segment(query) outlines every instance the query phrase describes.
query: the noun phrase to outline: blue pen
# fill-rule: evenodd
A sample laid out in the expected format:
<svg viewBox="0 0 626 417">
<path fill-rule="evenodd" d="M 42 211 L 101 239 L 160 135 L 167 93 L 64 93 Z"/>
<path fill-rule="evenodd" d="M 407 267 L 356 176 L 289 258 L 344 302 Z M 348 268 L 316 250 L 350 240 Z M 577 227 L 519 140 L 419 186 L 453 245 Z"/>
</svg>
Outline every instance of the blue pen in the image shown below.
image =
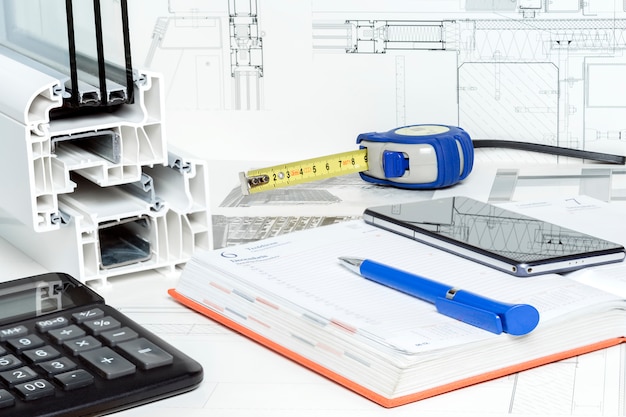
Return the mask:
<svg viewBox="0 0 626 417">
<path fill-rule="evenodd" d="M 510 304 L 497 301 L 463 290 L 369 260 L 355 258 L 339 257 L 342 264 L 351 270 L 370 280 L 436 305 L 438 312 L 469 324 L 497 334 L 504 332 L 513 335 L 523 335 L 532 331 L 537 325 L 539 321 L 539 313 L 533 306 L 525 304 Z"/>
</svg>

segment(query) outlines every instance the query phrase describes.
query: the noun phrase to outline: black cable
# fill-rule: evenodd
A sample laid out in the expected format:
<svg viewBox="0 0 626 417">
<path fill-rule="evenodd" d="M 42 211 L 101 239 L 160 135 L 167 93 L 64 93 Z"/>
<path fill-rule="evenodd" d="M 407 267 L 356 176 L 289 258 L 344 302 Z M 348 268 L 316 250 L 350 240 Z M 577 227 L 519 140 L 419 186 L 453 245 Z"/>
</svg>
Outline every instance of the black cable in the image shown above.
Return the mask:
<svg viewBox="0 0 626 417">
<path fill-rule="evenodd" d="M 560 147 L 556 146 L 523 142 L 502 140 L 481 139 L 479 140 L 473 140 L 473 144 L 474 148 L 505 148 L 543 153 L 561 156 L 593 160 L 595 161 L 622 165 L 626 163 L 626 156 L 589 151 Z"/>
</svg>

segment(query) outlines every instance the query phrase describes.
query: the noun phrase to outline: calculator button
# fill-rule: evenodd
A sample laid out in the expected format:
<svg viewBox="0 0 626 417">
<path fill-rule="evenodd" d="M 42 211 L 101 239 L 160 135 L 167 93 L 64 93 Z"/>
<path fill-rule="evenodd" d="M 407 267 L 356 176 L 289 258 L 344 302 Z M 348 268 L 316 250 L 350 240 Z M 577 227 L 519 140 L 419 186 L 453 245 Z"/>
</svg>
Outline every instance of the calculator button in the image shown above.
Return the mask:
<svg viewBox="0 0 626 417">
<path fill-rule="evenodd" d="M 9 338 L 13 338 L 22 336 L 28 334 L 28 329 L 22 325 L 12 327 L 0 329 L 0 342 L 8 340 Z"/>
<path fill-rule="evenodd" d="M 49 361 L 43 362 L 37 365 L 51 376 L 58 373 L 65 372 L 75 369 L 78 366 L 73 361 L 65 357 L 60 357 L 62 358 L 54 359 Z"/>
<path fill-rule="evenodd" d="M 131 329 L 127 327 L 121 327 L 123 328 L 103 332 L 99 335 L 106 341 L 106 343 L 111 346 L 115 346 L 119 343 L 134 339 L 138 337 L 137 333 Z"/>
<path fill-rule="evenodd" d="M 28 349 L 35 348 L 44 345 L 44 341 L 36 335 L 26 335 L 21 337 L 13 339 L 8 340 L 7 344 L 12 347 L 18 352 Z"/>
<path fill-rule="evenodd" d="M 83 352 L 97 348 L 103 345 L 98 340 L 91 336 L 88 336 L 77 339 L 70 340 L 63 343 L 64 346 L 71 351 L 74 356 L 76 356 Z"/>
<path fill-rule="evenodd" d="M 84 370 L 80 369 L 77 370 L 57 375 L 53 378 L 67 391 L 72 390 L 90 385 L 94 382 L 94 378 L 91 374 Z"/>
<path fill-rule="evenodd" d="M 15 388 L 21 395 L 24 400 L 29 401 L 49 396 L 54 395 L 55 390 L 53 385 L 49 382 L 43 379 L 38 379 L 33 381 L 23 383 L 15 386 Z"/>
<path fill-rule="evenodd" d="M 32 363 L 34 363 L 52 359 L 60 356 L 60 353 L 55 349 L 48 345 L 47 345 L 31 350 L 24 351 L 22 354 Z"/>
<path fill-rule="evenodd" d="M 15 400 L 14 396 L 7 391 L 8 390 L 0 389 L 0 408 L 2 408 L 12 406 L 15 404 Z"/>
<path fill-rule="evenodd" d="M 22 365 L 24 363 L 15 356 L 10 354 L 5 356 L 0 357 L 0 371 L 8 370 Z"/>
<path fill-rule="evenodd" d="M 25 366 L 12 370 L 0 372 L 0 378 L 6 383 L 11 386 L 32 379 L 37 378 L 38 374 L 28 367 Z"/>
<path fill-rule="evenodd" d="M 82 353 L 81 352 L 81 357 L 90 363 L 90 365 L 104 377 L 107 379 L 113 379 L 134 373 L 137 369 L 133 364 L 111 349 L 107 347 L 103 347 L 98 349 Z"/>
<path fill-rule="evenodd" d="M 72 316 L 77 323 L 81 323 L 87 320 L 99 318 L 104 316 L 104 312 L 100 309 L 98 308 L 94 308 L 92 309 L 86 310 L 76 313 L 75 312 Z"/>
<path fill-rule="evenodd" d="M 140 368 L 145 370 L 171 364 L 173 361 L 173 356 L 163 350 L 145 338 L 141 338 L 130 341 L 121 343 L 117 346 L 126 353 L 131 356 L 132 360 L 139 365 Z"/>
<path fill-rule="evenodd" d="M 98 335 L 103 332 L 121 327 L 121 323 L 110 316 L 99 318 L 94 320 L 90 320 L 83 322 L 83 326 L 84 326 L 94 335 Z"/>
<path fill-rule="evenodd" d="M 64 341 L 84 336 L 86 333 L 85 331 L 76 325 L 71 325 L 66 327 L 49 331 L 49 335 L 58 343 L 62 343 Z"/>
<path fill-rule="evenodd" d="M 40 332 L 46 332 L 50 330 L 58 328 L 68 326 L 69 322 L 67 318 L 60 316 L 49 319 L 36 322 L 35 325 L 36 329 Z"/>
</svg>

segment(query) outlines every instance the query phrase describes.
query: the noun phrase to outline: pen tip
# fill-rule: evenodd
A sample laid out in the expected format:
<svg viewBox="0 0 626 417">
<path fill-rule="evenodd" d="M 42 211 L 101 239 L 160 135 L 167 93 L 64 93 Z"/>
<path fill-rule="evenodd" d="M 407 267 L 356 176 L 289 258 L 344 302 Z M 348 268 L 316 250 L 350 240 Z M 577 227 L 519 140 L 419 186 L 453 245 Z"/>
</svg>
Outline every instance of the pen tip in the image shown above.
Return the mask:
<svg viewBox="0 0 626 417">
<path fill-rule="evenodd" d="M 363 261 L 363 259 L 350 257 L 339 257 L 338 259 L 345 264 L 348 265 L 356 267 L 360 267 Z"/>
</svg>

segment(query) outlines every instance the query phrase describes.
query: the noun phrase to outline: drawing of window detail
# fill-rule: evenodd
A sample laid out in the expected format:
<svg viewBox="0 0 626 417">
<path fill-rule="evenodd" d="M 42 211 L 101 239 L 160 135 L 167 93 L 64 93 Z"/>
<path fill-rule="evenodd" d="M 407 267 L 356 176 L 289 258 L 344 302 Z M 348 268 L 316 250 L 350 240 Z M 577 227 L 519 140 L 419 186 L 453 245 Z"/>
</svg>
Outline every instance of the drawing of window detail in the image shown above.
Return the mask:
<svg viewBox="0 0 626 417">
<path fill-rule="evenodd" d="M 224 40 L 228 36 L 222 23 L 222 18 L 213 15 L 214 11 L 208 7 L 210 2 L 204 1 L 185 1 L 169 0 L 168 5 L 169 15 L 158 18 L 153 29 L 152 40 L 144 64 L 145 68 L 154 68 L 168 79 L 168 87 L 166 91 L 166 100 L 168 104 L 174 103 L 178 108 L 189 109 L 221 110 L 226 107 L 225 86 L 224 74 L 228 74 L 227 65 L 228 59 L 223 51 L 227 44 Z"/>
<path fill-rule="evenodd" d="M 363 20 L 347 20 L 343 23 L 313 23 L 313 31 L 314 49 L 331 51 L 336 50 L 342 50 L 348 53 L 367 53 L 384 54 L 390 51 L 430 50 L 448 50 L 447 39 L 455 40 L 454 31 L 456 27 L 451 22 L 441 21 L 422 21 L 378 20 L 367 21 Z"/>
<path fill-rule="evenodd" d="M 622 121 L 626 113 L 626 106 L 622 103 L 612 109 L 600 102 L 595 109 L 590 104 L 589 97 L 611 97 L 598 81 L 590 78 L 589 67 L 600 71 L 608 65 L 626 68 L 622 53 L 626 47 L 626 20 L 592 19 L 570 20 L 537 19 L 530 21 L 480 20 L 463 26 L 462 35 L 471 31 L 472 47 L 461 51 L 459 71 L 459 123 L 467 128 L 478 139 L 509 139 L 571 148 L 622 154 L 619 147 L 614 148 L 612 143 L 626 127 Z M 615 87 L 623 83 L 616 73 L 611 79 L 604 78 L 604 83 L 616 82 Z"/>
<path fill-rule="evenodd" d="M 541 2 L 524 1 L 516 12 L 496 19 L 484 19 L 490 13 L 445 13 L 459 18 L 438 20 L 347 20 L 341 21 L 321 20 L 313 22 L 313 50 L 319 53 L 343 52 L 349 54 L 361 53 L 385 56 L 406 57 L 417 50 L 425 60 L 442 51 L 456 52 L 458 107 L 449 112 L 474 139 L 504 139 L 625 155 L 626 111 L 626 84 L 622 75 L 626 72 L 626 59 L 623 54 L 626 47 L 624 5 L 604 14 L 612 18 L 603 18 L 601 13 L 590 15 L 580 14 L 572 18 L 573 12 L 581 13 L 579 5 L 571 10 L 558 1 L 550 2 L 550 8 L 541 9 Z M 411 84 L 411 77 L 419 78 L 419 71 L 413 71 L 408 60 L 401 60 L 404 71 L 397 74 L 396 88 Z M 398 121 L 420 119 L 419 109 L 398 107 Z M 404 106 L 408 91 L 397 91 L 396 106 Z M 558 10 L 560 18 L 551 18 L 551 10 Z M 439 15 L 431 10 L 427 16 Z"/>
<path fill-rule="evenodd" d="M 240 110 L 261 110 L 261 79 L 263 75 L 262 39 L 259 32 L 256 0 L 229 0 L 229 16 L 231 63 L 231 75 L 233 79 L 234 86 L 233 90 L 235 109 Z"/>
<path fill-rule="evenodd" d="M 352 30 L 352 37 L 355 41 L 352 48 L 347 52 L 360 53 L 384 53 L 388 51 L 417 50 L 446 50 L 446 36 L 444 32 L 448 28 L 443 22 L 393 21 L 347 21 Z"/>
<path fill-rule="evenodd" d="M 263 47 L 256 0 L 224 0 L 213 2 L 201 0 L 168 0 L 169 15 L 158 18 L 153 31 L 151 44 L 145 60 L 145 67 L 155 69 L 164 74 L 170 82 L 166 97 L 169 105 L 184 109 L 219 110 L 258 110 L 262 108 Z"/>
</svg>

